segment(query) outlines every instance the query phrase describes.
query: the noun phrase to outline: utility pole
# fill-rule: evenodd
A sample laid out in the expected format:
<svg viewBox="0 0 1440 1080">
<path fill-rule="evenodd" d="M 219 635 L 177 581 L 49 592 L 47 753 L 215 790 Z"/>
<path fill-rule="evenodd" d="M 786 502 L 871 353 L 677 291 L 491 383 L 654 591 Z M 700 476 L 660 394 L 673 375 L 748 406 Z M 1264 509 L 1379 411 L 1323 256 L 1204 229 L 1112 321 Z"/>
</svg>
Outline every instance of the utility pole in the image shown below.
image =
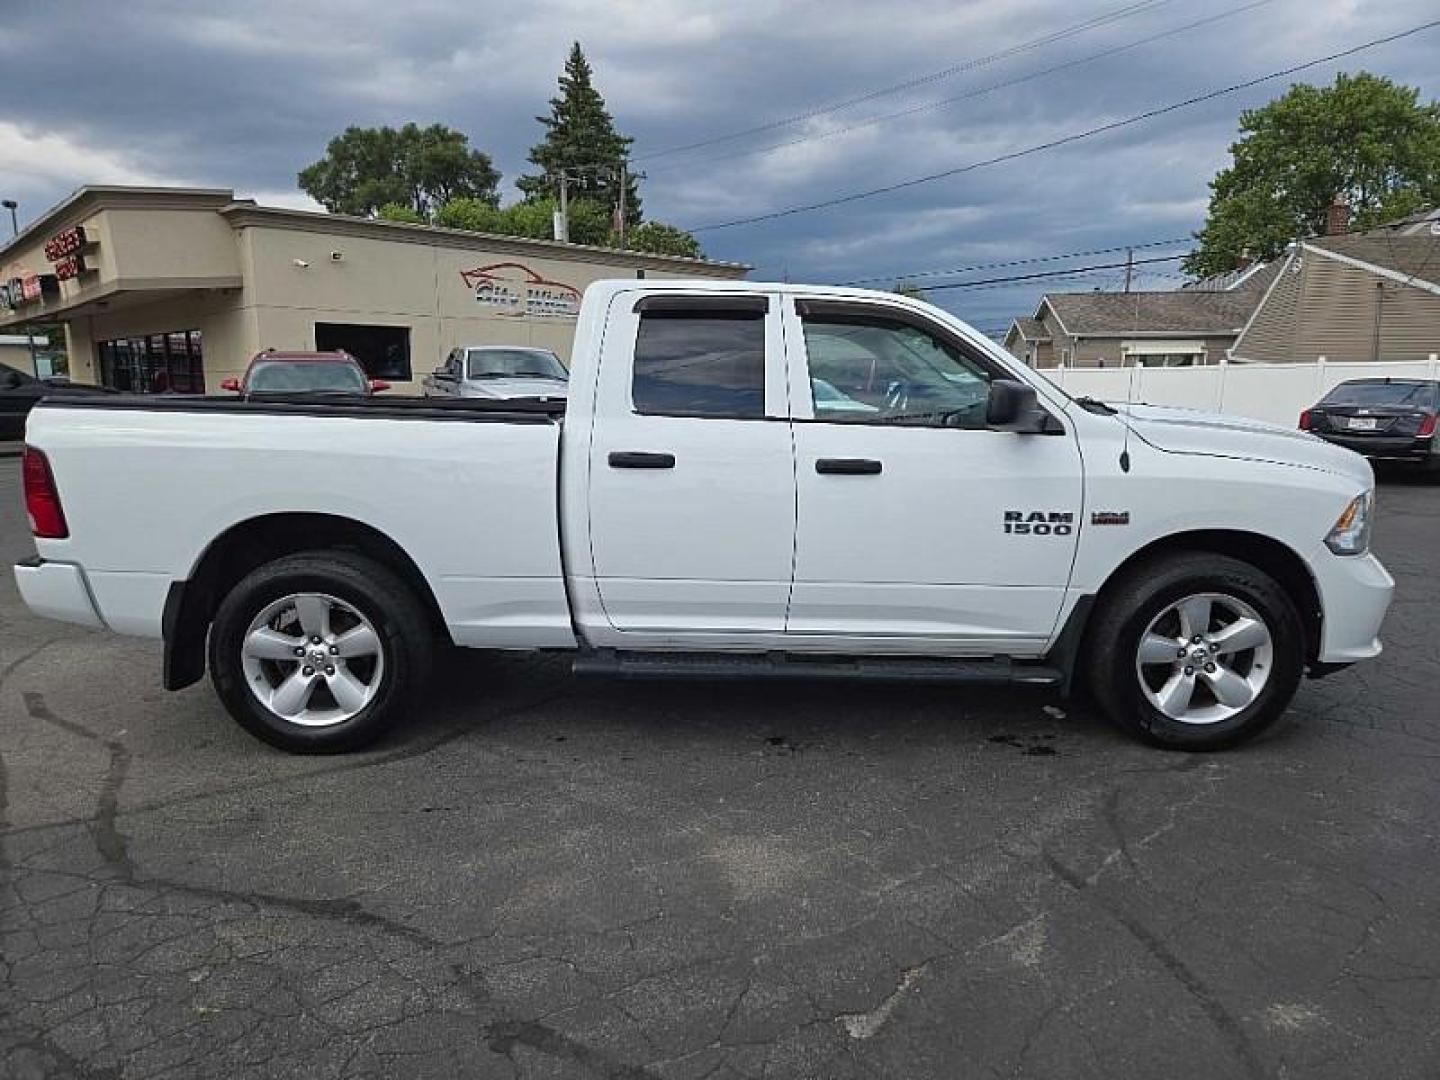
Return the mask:
<svg viewBox="0 0 1440 1080">
<path fill-rule="evenodd" d="M 1124 285 L 1124 292 L 1128 294 L 1131 290 L 1133 267 L 1134 248 L 1127 248 Z"/>
<path fill-rule="evenodd" d="M 627 180 L 627 164 L 622 160 L 619 167 L 618 212 L 618 228 L 619 248 L 622 250 L 626 249 L 627 241 L 626 198 Z"/>
<path fill-rule="evenodd" d="M 568 178 L 566 170 L 562 168 L 559 175 L 559 208 L 554 218 L 553 225 L 554 240 L 562 242 L 568 242 Z"/>
<path fill-rule="evenodd" d="M 27 344 L 32 367 L 32 373 L 38 378 L 40 377 L 33 333 L 28 323 L 26 329 Z M 12 222 L 12 235 L 18 237 L 18 218 L 17 214 L 18 202 L 13 199 L 0 200 L 0 205 L 9 210 Z"/>
</svg>

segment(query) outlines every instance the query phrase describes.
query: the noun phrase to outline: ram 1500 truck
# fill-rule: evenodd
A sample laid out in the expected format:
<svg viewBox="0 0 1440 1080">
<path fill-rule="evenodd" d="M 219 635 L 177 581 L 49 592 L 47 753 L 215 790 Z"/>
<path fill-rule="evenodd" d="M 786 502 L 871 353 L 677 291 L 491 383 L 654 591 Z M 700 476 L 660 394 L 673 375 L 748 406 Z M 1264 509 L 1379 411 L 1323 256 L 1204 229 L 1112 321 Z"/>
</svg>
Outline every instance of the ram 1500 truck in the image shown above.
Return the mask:
<svg viewBox="0 0 1440 1080">
<path fill-rule="evenodd" d="M 165 686 L 180 689 L 209 673 L 229 712 L 254 735 L 295 752 L 356 748 L 395 725 L 420 700 L 437 642 L 487 649 L 571 650 L 577 670 L 622 675 L 879 677 L 1083 687 L 1118 726 L 1162 746 L 1209 750 L 1256 734 L 1285 710 L 1301 678 L 1375 656 L 1394 582 L 1369 549 L 1374 476 L 1362 457 L 1298 431 L 1206 414 L 1074 399 L 947 313 L 914 299 L 860 290 L 753 283 L 622 280 L 591 285 L 578 316 L 569 402 L 142 398 L 106 396 L 45 399 L 29 418 L 23 483 L 38 554 L 15 568 L 21 594 L 35 613 L 163 640 Z"/>
</svg>

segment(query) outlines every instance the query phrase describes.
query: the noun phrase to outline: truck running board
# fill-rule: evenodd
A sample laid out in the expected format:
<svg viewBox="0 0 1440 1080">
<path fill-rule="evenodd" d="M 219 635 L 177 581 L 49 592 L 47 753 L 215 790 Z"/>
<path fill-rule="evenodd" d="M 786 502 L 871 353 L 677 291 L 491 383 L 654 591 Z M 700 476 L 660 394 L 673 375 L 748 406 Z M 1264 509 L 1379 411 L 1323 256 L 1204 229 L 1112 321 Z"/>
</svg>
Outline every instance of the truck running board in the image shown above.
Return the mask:
<svg viewBox="0 0 1440 1080">
<path fill-rule="evenodd" d="M 582 653 L 572 662 L 575 674 L 642 679 L 728 679 L 777 678 L 921 681 L 980 684 L 1019 684 L 1053 686 L 1064 683 L 1063 671 L 1043 664 L 1002 657 L 994 659 L 960 659 L 900 657 L 854 657 L 774 652 L 759 654 L 657 652 L 630 652 L 611 650 L 595 650 Z"/>
</svg>

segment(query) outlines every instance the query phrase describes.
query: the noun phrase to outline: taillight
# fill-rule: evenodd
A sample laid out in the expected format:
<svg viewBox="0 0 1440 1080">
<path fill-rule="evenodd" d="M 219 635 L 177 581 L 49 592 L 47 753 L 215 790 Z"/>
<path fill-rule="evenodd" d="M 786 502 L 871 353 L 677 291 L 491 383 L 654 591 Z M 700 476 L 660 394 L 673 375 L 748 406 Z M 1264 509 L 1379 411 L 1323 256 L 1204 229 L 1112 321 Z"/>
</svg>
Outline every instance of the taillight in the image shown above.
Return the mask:
<svg viewBox="0 0 1440 1080">
<path fill-rule="evenodd" d="M 1434 434 L 1436 428 L 1437 418 L 1437 413 L 1427 413 L 1422 418 L 1419 425 L 1417 433 L 1418 436 L 1430 436 Z"/>
<path fill-rule="evenodd" d="M 23 450 L 22 471 L 24 498 L 33 536 L 48 539 L 68 538 L 68 529 L 48 459 L 39 449 L 26 445 Z"/>
<path fill-rule="evenodd" d="M 1310 430 L 1312 425 L 1310 411 L 1305 410 L 1300 413 L 1299 417 L 1298 426 L 1300 430 Z"/>
</svg>

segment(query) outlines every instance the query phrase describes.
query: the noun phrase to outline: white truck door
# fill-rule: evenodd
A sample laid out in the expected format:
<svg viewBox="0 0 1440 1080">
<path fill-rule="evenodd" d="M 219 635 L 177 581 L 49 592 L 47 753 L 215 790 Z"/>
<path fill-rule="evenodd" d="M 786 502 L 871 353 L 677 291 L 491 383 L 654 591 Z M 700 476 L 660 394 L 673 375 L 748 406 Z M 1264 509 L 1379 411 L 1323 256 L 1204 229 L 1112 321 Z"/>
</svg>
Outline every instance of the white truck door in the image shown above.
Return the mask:
<svg viewBox="0 0 1440 1080">
<path fill-rule="evenodd" d="M 1075 556 L 1082 506 L 1082 464 L 1074 434 L 1018 434 L 985 430 L 989 383 L 1006 371 L 960 333 L 913 310 L 865 301 L 786 300 L 786 339 L 790 342 L 797 482 L 795 575 L 786 633 L 798 649 L 811 636 L 818 648 L 840 636 L 871 651 L 1032 655 L 1042 650 L 1056 623 Z"/>
<path fill-rule="evenodd" d="M 588 513 L 595 582 L 606 622 L 633 643 L 652 645 L 682 640 L 721 645 L 763 634 L 782 636 L 790 585 L 795 523 L 795 482 L 778 296 L 759 291 L 677 293 L 620 292 L 613 298 L 601 348 L 590 443 Z"/>
</svg>

